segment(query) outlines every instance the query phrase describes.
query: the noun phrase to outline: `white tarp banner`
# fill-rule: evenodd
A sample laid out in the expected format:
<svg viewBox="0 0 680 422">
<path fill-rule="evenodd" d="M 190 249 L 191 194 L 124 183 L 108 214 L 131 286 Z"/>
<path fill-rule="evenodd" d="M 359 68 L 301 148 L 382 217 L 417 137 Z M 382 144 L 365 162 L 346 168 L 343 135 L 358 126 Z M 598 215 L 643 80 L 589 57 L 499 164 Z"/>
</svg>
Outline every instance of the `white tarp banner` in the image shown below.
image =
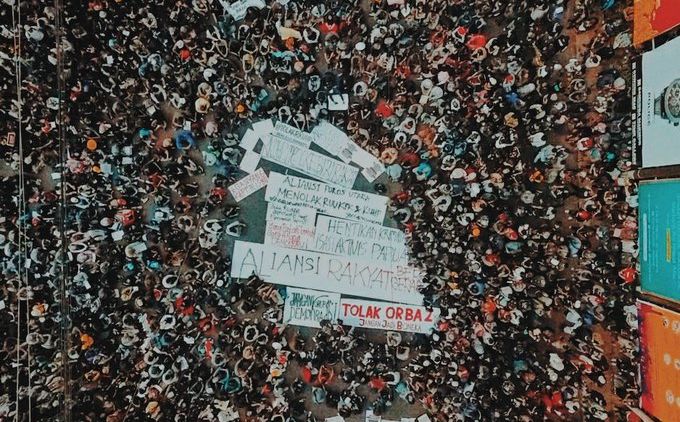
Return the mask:
<svg viewBox="0 0 680 422">
<path fill-rule="evenodd" d="M 263 169 L 260 168 L 248 175 L 232 184 L 228 189 L 231 193 L 237 202 L 239 202 L 256 191 L 267 185 L 268 179 Z"/>
<path fill-rule="evenodd" d="M 279 138 L 290 142 L 295 143 L 305 148 L 309 148 L 314 137 L 311 134 L 279 121 L 275 125 L 271 136 Z"/>
<path fill-rule="evenodd" d="M 346 163 L 353 162 L 363 168 L 362 174 L 371 183 L 385 171 L 385 167 L 379 159 L 353 142 L 343 131 L 326 121 L 323 121 L 312 130 L 313 142 L 328 152 L 338 157 Z"/>
<path fill-rule="evenodd" d="M 417 306 L 394 303 L 388 303 L 342 298 L 340 306 L 340 312 L 338 318 L 346 325 L 357 327 L 428 334 L 438 321 L 441 309 L 435 308 L 429 310 L 422 306 Z"/>
<path fill-rule="evenodd" d="M 301 206 L 312 208 L 322 213 L 338 217 L 371 222 L 382 225 L 385 215 L 388 198 L 387 197 L 335 186 L 302 178 L 271 172 L 265 196 L 266 201 L 279 204 Z"/>
<path fill-rule="evenodd" d="M 311 327 L 320 328 L 320 320 L 328 320 L 334 323 L 337 319 L 340 302 L 340 295 L 336 293 L 332 293 L 291 287 L 287 287 L 286 292 L 286 297 L 283 315 L 283 323 Z"/>
<path fill-rule="evenodd" d="M 297 143 L 292 142 L 272 136 L 268 139 L 263 140 L 263 147 L 261 151 L 262 158 L 281 165 L 327 183 L 335 184 L 347 188 L 352 188 L 358 175 L 359 169 L 335 159 L 301 146 Z"/>
<path fill-rule="evenodd" d="M 248 278 L 254 273 L 267 282 L 296 287 L 315 289 L 338 293 L 402 303 L 421 304 L 423 299 L 417 288 L 421 285 L 423 274 L 418 269 L 409 266 L 389 265 L 362 259 L 337 256 L 310 251 L 298 250 L 236 240 L 232 256 L 231 277 Z"/>
<path fill-rule="evenodd" d="M 299 225 L 294 225 L 287 221 L 275 220 L 271 220 L 266 222 L 264 244 L 296 249 L 308 249 L 310 245 L 314 242 L 314 235 L 315 231 L 314 227 Z"/>
<path fill-rule="evenodd" d="M 318 217 L 313 243 L 308 247 L 314 251 L 352 257 L 363 257 L 389 264 L 408 265 L 408 252 L 406 246 L 405 234 L 400 230 L 370 223 L 341 219 L 323 215 Z"/>
<path fill-rule="evenodd" d="M 316 213 L 314 209 L 302 206 L 281 204 L 276 202 L 270 202 L 267 206 L 266 220 L 268 221 L 287 222 L 293 225 L 311 227 L 315 227 Z"/>
</svg>

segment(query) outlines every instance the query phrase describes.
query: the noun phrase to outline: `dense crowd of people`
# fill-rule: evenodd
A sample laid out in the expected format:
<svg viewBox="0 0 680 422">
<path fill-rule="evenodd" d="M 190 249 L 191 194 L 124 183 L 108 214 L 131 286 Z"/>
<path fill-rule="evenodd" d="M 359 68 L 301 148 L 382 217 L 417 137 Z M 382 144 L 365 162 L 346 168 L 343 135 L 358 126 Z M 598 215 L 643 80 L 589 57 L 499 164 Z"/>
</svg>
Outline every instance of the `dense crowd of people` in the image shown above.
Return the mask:
<svg viewBox="0 0 680 422">
<path fill-rule="evenodd" d="M 175 0 L 70 2 L 61 10 L 45 0 L 5 0 L 2 8 L 0 125 L 3 193 L 0 197 L 0 331 L 0 419 L 21 419 L 96 421 L 312 421 L 324 413 L 356 418 L 369 408 L 378 416 L 397 406 L 422 409 L 433 420 L 622 420 L 637 399 L 636 240 L 636 185 L 630 180 L 631 96 L 627 70 L 631 54 L 630 7 L 624 1 L 298 0 L 257 1 Z M 231 280 L 225 239 L 239 237 L 247 229 L 242 210 L 227 193 L 231 183 L 241 178 L 239 136 L 254 121 L 272 117 L 308 131 L 322 120 L 330 121 L 385 164 L 388 180 L 375 185 L 376 192 L 390 191 L 391 218 L 406 232 L 413 261 L 427 272 L 422 287 L 427 305 L 442 308 L 442 317 L 430 335 L 351 330 L 339 321 L 324 321 L 320 330 L 305 330 L 281 324 L 282 289 L 257 279 Z M 348 111 L 328 111 L 328 94 L 349 93 Z M 234 2 L 248 9 L 241 17 Z"/>
</svg>

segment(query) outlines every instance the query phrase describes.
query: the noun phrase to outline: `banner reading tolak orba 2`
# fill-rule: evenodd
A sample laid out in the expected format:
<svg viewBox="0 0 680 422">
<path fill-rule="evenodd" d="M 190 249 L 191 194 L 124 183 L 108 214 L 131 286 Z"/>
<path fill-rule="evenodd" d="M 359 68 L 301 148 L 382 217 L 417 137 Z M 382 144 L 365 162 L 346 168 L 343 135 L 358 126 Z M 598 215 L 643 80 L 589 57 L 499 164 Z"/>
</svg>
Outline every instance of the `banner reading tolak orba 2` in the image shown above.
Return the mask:
<svg viewBox="0 0 680 422">
<path fill-rule="evenodd" d="M 339 294 L 307 289 L 287 287 L 283 318 L 283 323 L 311 327 L 320 327 L 320 322 L 324 320 L 334 323 L 340 321 L 345 325 L 361 328 L 408 332 L 427 334 L 434 328 L 439 319 L 440 313 L 440 308 L 428 308 L 421 306 L 388 302 L 342 298 Z"/>
<path fill-rule="evenodd" d="M 428 334 L 438 321 L 440 313 L 440 308 L 429 309 L 419 306 L 342 298 L 340 305 L 339 318 L 344 324 L 356 327 L 419 333 Z"/>
</svg>

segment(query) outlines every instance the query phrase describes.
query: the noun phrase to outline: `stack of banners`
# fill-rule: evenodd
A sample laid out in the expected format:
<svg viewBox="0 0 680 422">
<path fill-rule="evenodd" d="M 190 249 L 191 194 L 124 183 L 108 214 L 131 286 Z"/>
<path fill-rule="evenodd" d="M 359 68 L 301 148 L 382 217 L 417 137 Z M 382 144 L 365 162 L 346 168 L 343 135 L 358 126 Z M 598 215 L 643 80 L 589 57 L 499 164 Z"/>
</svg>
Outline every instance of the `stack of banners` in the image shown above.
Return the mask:
<svg viewBox="0 0 680 422">
<path fill-rule="evenodd" d="M 634 0 L 634 44 L 638 45 L 655 37 L 671 29 L 680 24 L 680 8 L 677 0 Z"/>
<path fill-rule="evenodd" d="M 294 176 L 271 172 L 264 199 L 269 202 L 285 205 L 311 208 L 321 213 L 337 217 L 382 224 L 385 216 L 388 198 L 387 197 L 356 190 L 348 189 Z"/>
<path fill-rule="evenodd" d="M 646 412 L 662 421 L 678 421 L 680 414 L 680 313 L 646 302 L 638 301 L 638 308 L 641 360 L 640 368 L 642 392 L 640 400 L 640 407 Z"/>
<path fill-rule="evenodd" d="M 397 303 L 341 298 L 341 294 L 313 290 L 288 287 L 285 302 L 283 323 L 319 328 L 320 321 L 325 320 L 333 322 L 340 319 L 343 324 L 354 327 L 429 334 L 437 322 L 440 315 L 440 308 L 428 309 L 426 307 Z"/>
<path fill-rule="evenodd" d="M 411 266 L 386 264 L 363 258 L 339 256 L 316 252 L 260 244 L 236 240 L 232 257 L 231 276 L 237 278 L 247 278 L 254 274 L 268 282 L 290 286 L 319 290 L 401 303 L 421 304 L 423 299 L 419 289 L 423 275 L 421 270 Z"/>
<path fill-rule="evenodd" d="M 298 143 L 277 137 L 273 133 L 270 138 L 263 141 L 263 147 L 261 151 L 261 157 L 266 160 L 273 162 L 299 172 L 316 179 L 347 188 L 352 188 L 356 180 L 359 171 L 357 168 L 339 161 L 317 152 L 311 150 L 303 146 Z"/>
<path fill-rule="evenodd" d="M 680 57 L 677 53 L 680 49 L 680 36 L 657 48 L 642 55 L 641 63 L 633 63 L 634 76 L 633 85 L 634 98 L 633 109 L 636 119 L 633 129 L 633 137 L 635 144 L 633 148 L 633 161 L 645 167 L 654 167 L 674 165 L 680 164 L 680 101 Z"/>
</svg>

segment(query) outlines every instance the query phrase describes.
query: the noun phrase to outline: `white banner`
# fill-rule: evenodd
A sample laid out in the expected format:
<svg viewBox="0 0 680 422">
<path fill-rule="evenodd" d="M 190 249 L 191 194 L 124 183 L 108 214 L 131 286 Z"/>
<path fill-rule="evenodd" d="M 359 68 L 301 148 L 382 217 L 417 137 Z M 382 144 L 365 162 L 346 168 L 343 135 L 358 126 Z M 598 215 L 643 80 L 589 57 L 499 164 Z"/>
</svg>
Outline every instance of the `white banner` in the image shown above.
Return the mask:
<svg viewBox="0 0 680 422">
<path fill-rule="evenodd" d="M 309 247 L 314 241 L 314 235 L 315 231 L 314 227 L 299 225 L 294 225 L 287 221 L 273 220 L 267 221 L 265 231 L 264 244 L 296 249 L 309 249 Z"/>
<path fill-rule="evenodd" d="M 387 197 L 339 187 L 298 177 L 271 172 L 265 196 L 266 202 L 302 206 L 313 208 L 322 213 L 338 217 L 364 221 L 382 224 L 385 216 L 388 198 Z"/>
<path fill-rule="evenodd" d="M 269 221 L 288 222 L 291 224 L 300 226 L 315 227 L 316 213 L 314 209 L 302 206 L 281 204 L 276 202 L 269 202 L 267 205 L 267 211 L 266 220 Z"/>
<path fill-rule="evenodd" d="M 231 193 L 237 202 L 239 202 L 256 191 L 267 185 L 268 179 L 263 169 L 260 168 L 248 175 L 232 184 L 228 189 Z"/>
<path fill-rule="evenodd" d="M 262 158 L 281 165 L 327 183 L 335 184 L 347 188 L 352 188 L 359 172 L 357 168 L 289 141 L 272 136 L 272 137 L 263 141 L 263 146 L 261 153 Z"/>
<path fill-rule="evenodd" d="M 275 125 L 271 136 L 279 138 L 302 146 L 305 148 L 309 148 L 314 137 L 311 134 L 279 121 Z"/>
<path fill-rule="evenodd" d="M 317 222 L 314 240 L 309 249 L 320 252 L 352 257 L 362 257 L 390 264 L 408 265 L 408 254 L 404 232 L 399 230 L 371 223 L 353 221 L 320 215 Z"/>
<path fill-rule="evenodd" d="M 353 142 L 343 131 L 326 121 L 323 121 L 312 130 L 313 142 L 330 153 L 338 157 L 346 163 L 353 162 L 363 168 L 362 174 L 371 183 L 385 171 L 385 167 L 379 159 Z"/>
<path fill-rule="evenodd" d="M 283 323 L 311 327 L 320 328 L 320 320 L 328 320 L 334 323 L 337 319 L 340 302 L 340 295 L 336 293 L 331 293 L 312 290 L 289 287 L 286 290 L 286 297 L 283 316 Z"/>
<path fill-rule="evenodd" d="M 423 299 L 418 290 L 422 280 L 422 272 L 413 267 L 389 265 L 361 259 L 336 256 L 310 251 L 297 250 L 241 241 L 235 241 L 230 276 L 237 278 L 248 278 L 254 273 L 267 282 L 297 287 L 316 289 L 338 293 L 410 304 L 421 304 Z"/>
<path fill-rule="evenodd" d="M 338 317 L 344 324 L 356 327 L 420 333 L 427 334 L 437 324 L 441 309 L 436 308 L 429 310 L 425 307 L 393 303 L 388 303 L 342 298 L 340 306 L 340 312 Z"/>
</svg>

